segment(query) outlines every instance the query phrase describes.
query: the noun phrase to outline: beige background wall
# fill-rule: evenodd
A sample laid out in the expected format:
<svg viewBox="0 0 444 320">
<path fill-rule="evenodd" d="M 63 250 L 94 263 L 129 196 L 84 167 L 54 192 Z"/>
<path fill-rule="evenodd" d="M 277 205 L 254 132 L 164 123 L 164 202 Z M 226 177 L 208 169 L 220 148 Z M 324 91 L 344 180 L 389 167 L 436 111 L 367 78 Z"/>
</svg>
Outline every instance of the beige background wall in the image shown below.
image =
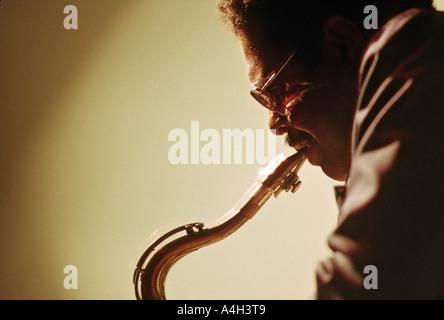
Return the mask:
<svg viewBox="0 0 444 320">
<path fill-rule="evenodd" d="M 0 299 L 133 299 L 132 274 L 135 264 L 157 229 L 161 233 L 181 224 L 202 221 L 209 225 L 232 206 L 255 179 L 258 167 L 254 165 L 170 165 L 167 152 L 173 143 L 168 141 L 168 133 L 177 127 L 189 131 L 191 121 L 198 120 L 202 129 L 266 129 L 266 115 L 248 95 L 249 85 L 245 72 L 245 64 L 237 42 L 217 18 L 214 0 L 134 0 L 128 1 L 106 0 L 2 0 L 0 4 L 0 216 Z M 222 243 L 196 252 L 180 261 L 171 271 L 167 283 L 167 297 L 175 299 L 300 299 L 309 297 L 314 288 L 313 271 L 317 261 L 328 254 L 324 239 L 333 230 L 336 220 L 336 210 L 332 189 L 333 183 L 316 168 L 307 166 L 302 169 L 303 187 L 295 196 L 286 194 L 271 202 L 244 228 Z M 71 3 L 79 9 L 79 30 L 63 29 L 63 8 Z M 78 290 L 66 290 L 63 285 L 65 265 L 75 265 L 78 269 Z M 283 150 L 283 140 L 278 140 L 278 147 Z"/>
</svg>

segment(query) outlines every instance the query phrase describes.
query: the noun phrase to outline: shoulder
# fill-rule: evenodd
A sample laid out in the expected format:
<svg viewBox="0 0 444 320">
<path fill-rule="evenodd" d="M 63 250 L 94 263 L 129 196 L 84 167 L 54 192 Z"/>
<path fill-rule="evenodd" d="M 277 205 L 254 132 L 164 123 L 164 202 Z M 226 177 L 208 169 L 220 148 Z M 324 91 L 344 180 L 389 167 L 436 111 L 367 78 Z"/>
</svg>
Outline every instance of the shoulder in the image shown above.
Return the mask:
<svg viewBox="0 0 444 320">
<path fill-rule="evenodd" d="M 421 103 L 417 103 L 427 97 L 423 96 L 431 90 L 443 91 L 439 87 L 442 82 L 442 77 L 444 50 L 444 16 L 442 12 L 427 10 L 413 9 L 402 13 L 391 20 L 379 30 L 370 42 L 363 56 L 359 76 L 359 96 L 355 121 L 354 142 L 354 147 L 361 143 L 365 133 L 369 137 L 377 125 L 383 120 L 405 122 L 405 116 L 413 116 Z M 442 103 L 442 99 L 435 97 L 430 104 Z M 397 116 L 387 116 L 391 113 Z"/>
<path fill-rule="evenodd" d="M 439 24 L 444 27 L 444 17 L 442 13 L 434 10 L 415 9 L 411 9 L 400 14 L 393 18 L 382 27 L 371 39 L 362 59 L 363 63 L 361 70 L 361 74 L 364 70 L 362 68 L 365 67 L 365 62 L 369 60 L 372 56 L 383 51 L 387 52 L 398 47 L 410 48 L 414 45 L 419 45 L 432 35 L 431 33 L 435 33 L 440 31 Z"/>
</svg>

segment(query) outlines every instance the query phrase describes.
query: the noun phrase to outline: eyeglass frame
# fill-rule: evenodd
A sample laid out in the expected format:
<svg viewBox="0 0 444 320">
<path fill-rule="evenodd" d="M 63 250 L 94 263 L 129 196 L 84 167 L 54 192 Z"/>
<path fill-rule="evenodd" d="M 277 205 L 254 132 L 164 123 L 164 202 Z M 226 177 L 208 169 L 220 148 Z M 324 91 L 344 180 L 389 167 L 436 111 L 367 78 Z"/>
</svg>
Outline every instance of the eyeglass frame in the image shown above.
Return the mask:
<svg viewBox="0 0 444 320">
<path fill-rule="evenodd" d="M 273 112 L 279 111 L 278 106 L 283 103 L 274 97 L 268 96 L 265 93 L 266 91 L 277 77 L 282 72 L 292 59 L 299 50 L 300 48 L 299 46 L 282 65 L 277 71 L 274 71 L 266 77 L 268 78 L 264 84 L 261 88 L 256 87 L 255 84 L 256 82 L 252 84 L 253 88 L 250 92 L 250 95 L 258 102 L 263 106 L 269 110 Z M 263 97 L 265 96 L 269 101 L 274 101 L 274 105 L 270 105 Z"/>
</svg>

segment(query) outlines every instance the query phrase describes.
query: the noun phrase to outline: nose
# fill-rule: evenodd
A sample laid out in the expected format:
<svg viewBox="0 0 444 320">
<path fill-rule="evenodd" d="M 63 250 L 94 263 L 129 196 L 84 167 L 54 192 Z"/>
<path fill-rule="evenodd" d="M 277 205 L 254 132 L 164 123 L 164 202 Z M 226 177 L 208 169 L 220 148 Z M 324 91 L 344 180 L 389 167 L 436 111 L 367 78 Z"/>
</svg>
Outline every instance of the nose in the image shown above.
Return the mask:
<svg viewBox="0 0 444 320">
<path fill-rule="evenodd" d="M 289 124 L 288 118 L 287 115 L 283 114 L 280 112 L 273 111 L 269 111 L 269 122 L 268 120 L 269 129 L 273 131 L 277 135 L 283 135 L 288 132 Z"/>
</svg>

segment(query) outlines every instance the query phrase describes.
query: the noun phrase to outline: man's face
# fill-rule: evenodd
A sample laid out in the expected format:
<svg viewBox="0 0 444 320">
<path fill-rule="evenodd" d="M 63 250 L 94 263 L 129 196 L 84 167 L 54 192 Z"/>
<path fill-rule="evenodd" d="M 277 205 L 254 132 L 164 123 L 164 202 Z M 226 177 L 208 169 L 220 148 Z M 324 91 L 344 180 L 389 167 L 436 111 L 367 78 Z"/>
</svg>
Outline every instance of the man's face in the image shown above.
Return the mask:
<svg viewBox="0 0 444 320">
<path fill-rule="evenodd" d="M 307 63 L 296 54 L 270 87 L 278 91 L 287 105 L 279 110 L 269 111 L 269 127 L 276 130 L 277 135 L 286 135 L 286 140 L 289 145 L 297 150 L 308 147 L 307 157 L 311 164 L 318 166 L 330 177 L 337 180 L 345 180 L 350 160 L 351 143 L 350 139 L 357 93 L 357 77 L 351 69 L 355 70 L 357 66 L 344 65 L 350 62 L 342 57 L 340 51 L 328 41 L 321 40 L 319 57 L 315 63 Z M 296 48 L 288 50 L 281 49 L 277 50 L 268 45 L 259 37 L 254 34 L 245 34 L 241 38 L 241 44 L 247 61 L 249 80 L 253 83 L 263 83 L 265 78 L 285 61 Z M 295 99 L 284 99 L 295 96 L 295 92 L 303 92 Z M 307 86 L 308 90 L 297 90 L 303 85 Z"/>
</svg>

